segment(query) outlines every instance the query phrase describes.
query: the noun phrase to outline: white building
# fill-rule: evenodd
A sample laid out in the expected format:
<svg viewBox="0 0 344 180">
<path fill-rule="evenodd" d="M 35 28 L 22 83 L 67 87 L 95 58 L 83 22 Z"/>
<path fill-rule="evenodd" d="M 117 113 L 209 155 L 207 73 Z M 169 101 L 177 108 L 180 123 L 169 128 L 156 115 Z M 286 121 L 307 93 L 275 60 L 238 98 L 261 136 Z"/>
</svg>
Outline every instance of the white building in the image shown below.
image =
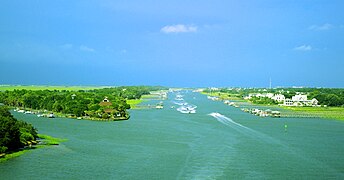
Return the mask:
<svg viewBox="0 0 344 180">
<path fill-rule="evenodd" d="M 275 94 L 271 99 L 275 100 L 276 101 L 281 102 L 285 101 L 285 96 L 282 94 Z"/>
<path fill-rule="evenodd" d="M 292 99 L 285 99 L 284 103 L 282 104 L 285 106 L 317 106 L 318 104 L 318 99 L 317 101 L 314 97 L 312 100 L 308 100 L 307 97 L 307 95 L 303 95 L 299 94 L 294 96 L 293 95 Z"/>
<path fill-rule="evenodd" d="M 253 97 L 263 98 L 264 97 L 271 98 L 275 95 L 272 93 L 251 93 L 247 96 L 243 98 L 246 99 L 251 99 Z"/>
<path fill-rule="evenodd" d="M 283 105 L 286 106 L 294 106 L 294 102 L 290 99 L 285 99 Z"/>
<path fill-rule="evenodd" d="M 288 106 L 317 106 L 319 101 L 314 98 L 312 100 L 308 100 L 306 95 L 299 93 L 291 98 L 292 99 L 286 99 L 284 95 L 282 94 L 264 93 L 252 93 L 247 96 L 243 98 L 246 99 L 250 99 L 253 97 L 263 98 L 266 97 L 272 99 L 281 103 L 283 102 L 284 103 L 279 105 Z"/>
<path fill-rule="evenodd" d="M 307 95 L 303 95 L 300 94 L 293 96 L 292 99 L 294 102 L 303 102 L 307 101 Z"/>
</svg>

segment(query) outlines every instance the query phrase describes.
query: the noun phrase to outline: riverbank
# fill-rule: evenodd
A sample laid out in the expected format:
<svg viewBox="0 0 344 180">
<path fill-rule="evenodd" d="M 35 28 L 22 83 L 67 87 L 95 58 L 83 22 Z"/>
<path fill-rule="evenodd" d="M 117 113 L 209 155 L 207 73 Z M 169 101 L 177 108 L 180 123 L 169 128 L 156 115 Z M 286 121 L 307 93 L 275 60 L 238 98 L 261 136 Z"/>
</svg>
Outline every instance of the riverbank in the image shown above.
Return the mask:
<svg viewBox="0 0 344 180">
<path fill-rule="evenodd" d="M 140 109 L 136 106 L 139 104 L 143 102 L 144 101 L 141 97 L 141 99 L 137 99 L 129 100 L 125 101 L 128 102 L 126 103 L 130 105 L 131 109 Z"/>
<path fill-rule="evenodd" d="M 217 97 L 222 101 L 228 100 L 233 101 L 234 104 L 241 108 L 255 108 L 260 107 L 263 109 L 272 109 L 280 111 L 283 114 L 287 117 L 317 117 L 327 119 L 344 120 L 344 107 L 300 107 L 302 106 L 295 107 L 297 106 L 290 107 L 274 105 L 262 104 L 253 104 L 252 102 L 236 97 L 233 98 L 233 95 L 230 95 L 226 93 L 207 93 L 203 92 L 200 94 L 203 94 L 209 96 Z"/>
<path fill-rule="evenodd" d="M 237 94 L 231 94 L 218 92 L 214 93 L 200 92 L 202 94 L 209 96 L 214 96 L 220 98 L 222 100 L 234 100 L 239 101 L 243 99 L 239 97 L 237 97 Z"/>
<path fill-rule="evenodd" d="M 167 91 L 152 91 L 154 92 L 149 92 L 152 94 L 142 95 L 140 99 L 138 99 L 126 100 L 127 104 L 129 104 L 132 110 L 133 109 L 147 109 L 138 105 L 145 101 L 154 100 L 162 100 L 167 99 Z"/>
<path fill-rule="evenodd" d="M 48 135 L 38 134 L 39 139 L 37 141 L 37 145 L 27 146 L 21 149 L 7 153 L 0 154 L 0 163 L 4 162 L 11 159 L 18 157 L 26 153 L 31 152 L 31 150 L 33 150 L 39 148 L 43 148 L 51 146 L 58 145 L 63 142 L 67 141 L 66 139 L 62 139 L 49 136 Z"/>
<path fill-rule="evenodd" d="M 41 118 L 50 118 L 48 119 L 54 118 L 58 118 L 58 117 L 74 119 L 81 120 L 101 121 L 118 121 L 127 120 L 131 117 L 130 116 L 129 114 L 124 115 L 126 116 L 108 118 L 108 119 L 92 117 L 88 116 L 84 116 L 80 117 L 74 115 L 59 113 L 49 111 L 39 110 L 32 109 L 30 108 L 22 109 L 14 107 L 9 107 L 15 110 L 12 110 L 18 112 L 23 113 L 29 115 L 36 115 Z"/>
</svg>

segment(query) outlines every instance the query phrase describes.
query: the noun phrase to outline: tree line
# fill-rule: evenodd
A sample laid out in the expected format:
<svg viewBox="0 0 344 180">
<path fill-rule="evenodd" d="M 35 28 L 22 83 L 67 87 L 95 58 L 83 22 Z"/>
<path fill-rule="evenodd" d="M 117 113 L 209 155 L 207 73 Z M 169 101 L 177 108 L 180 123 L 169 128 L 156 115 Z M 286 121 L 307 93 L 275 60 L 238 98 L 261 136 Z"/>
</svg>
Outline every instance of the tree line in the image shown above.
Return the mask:
<svg viewBox="0 0 344 180">
<path fill-rule="evenodd" d="M 32 125 L 27 123 L 23 121 L 20 121 L 13 117 L 13 115 L 9 112 L 8 108 L 4 106 L 0 106 L 0 154 L 15 150 L 23 147 L 32 143 L 34 143 L 38 137 L 37 131 Z"/>
<path fill-rule="evenodd" d="M 14 107 L 25 108 L 40 110 L 45 110 L 53 112 L 61 113 L 79 117 L 84 116 L 88 116 L 96 118 L 102 118 L 106 119 L 110 116 L 116 115 L 119 117 L 128 117 L 129 115 L 127 111 L 131 106 L 125 102 L 129 99 L 140 99 L 142 95 L 149 94 L 151 91 L 164 89 L 163 87 L 141 86 L 122 86 L 124 87 L 105 88 L 101 89 L 72 91 L 64 90 L 17 90 L 0 92 L 0 101 L 6 105 Z M 99 105 L 106 97 L 111 103 L 111 105 L 105 106 Z M 111 111 L 106 111 L 107 109 L 111 109 Z"/>
</svg>

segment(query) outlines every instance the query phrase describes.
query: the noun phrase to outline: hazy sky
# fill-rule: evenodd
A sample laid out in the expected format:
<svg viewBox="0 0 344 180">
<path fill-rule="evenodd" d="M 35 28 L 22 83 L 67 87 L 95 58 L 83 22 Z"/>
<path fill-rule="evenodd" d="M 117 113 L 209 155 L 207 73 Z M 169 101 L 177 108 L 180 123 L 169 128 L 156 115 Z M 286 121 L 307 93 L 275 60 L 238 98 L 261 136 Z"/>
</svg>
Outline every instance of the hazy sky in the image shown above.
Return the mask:
<svg viewBox="0 0 344 180">
<path fill-rule="evenodd" d="M 63 85 L 153 85 L 176 86 L 228 86 L 267 87 L 271 76 L 273 86 L 344 87 L 344 1 L 340 0 L 208 0 L 91 0 L 61 0 L 55 1 L 41 0 L 1 0 L 0 5 L 0 84 L 40 84 Z"/>
</svg>

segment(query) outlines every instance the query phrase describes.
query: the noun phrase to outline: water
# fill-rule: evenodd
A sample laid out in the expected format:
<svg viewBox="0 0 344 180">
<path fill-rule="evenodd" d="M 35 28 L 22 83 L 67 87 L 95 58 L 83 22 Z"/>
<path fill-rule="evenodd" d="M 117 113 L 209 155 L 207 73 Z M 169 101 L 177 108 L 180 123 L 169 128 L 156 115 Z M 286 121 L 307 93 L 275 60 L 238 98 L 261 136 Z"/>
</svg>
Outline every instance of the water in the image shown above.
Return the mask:
<svg viewBox="0 0 344 180">
<path fill-rule="evenodd" d="M 344 122 L 333 120 L 298 118 L 283 118 L 277 119 L 256 117 L 219 102 L 208 100 L 205 96 L 190 92 L 183 92 L 184 99 L 189 105 L 196 106 L 197 114 L 183 114 L 177 111 L 178 106 L 174 98 L 176 94 L 170 94 L 169 99 L 164 102 L 165 108 L 161 110 L 152 109 L 131 111 L 131 117 L 129 121 L 114 122 L 98 122 L 59 118 L 49 119 L 13 112 L 16 117 L 31 123 L 38 128 L 40 133 L 69 140 L 60 145 L 34 150 L 19 157 L 0 164 L 0 179 L 330 179 L 344 179 Z M 284 127 L 285 124 L 289 125 L 286 132 Z M 154 100 L 146 103 L 155 104 Z"/>
</svg>

